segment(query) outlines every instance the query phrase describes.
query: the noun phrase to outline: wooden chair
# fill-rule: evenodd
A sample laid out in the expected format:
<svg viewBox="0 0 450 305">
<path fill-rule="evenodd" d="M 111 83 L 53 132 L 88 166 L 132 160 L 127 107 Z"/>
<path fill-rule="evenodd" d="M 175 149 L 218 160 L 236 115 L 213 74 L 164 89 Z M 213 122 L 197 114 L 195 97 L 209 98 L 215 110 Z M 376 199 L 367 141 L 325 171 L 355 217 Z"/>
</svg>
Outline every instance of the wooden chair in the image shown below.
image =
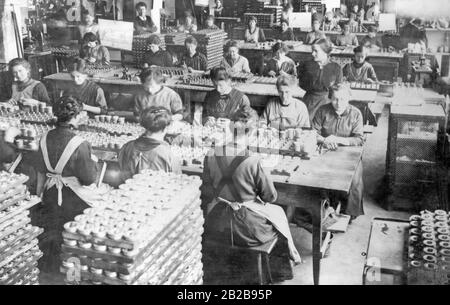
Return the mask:
<svg viewBox="0 0 450 305">
<path fill-rule="evenodd" d="M 214 249 L 221 248 L 226 249 L 230 252 L 240 252 L 247 253 L 252 256 L 256 257 L 256 263 L 257 267 L 259 284 L 264 285 L 265 284 L 264 279 L 263 260 L 266 267 L 267 279 L 267 283 L 272 284 L 273 282 L 270 265 L 270 255 L 275 247 L 278 241 L 278 237 L 267 243 L 258 246 L 252 247 L 243 247 L 234 245 L 233 228 L 233 222 L 231 221 L 230 233 L 231 241 L 231 245 L 225 244 L 227 243 L 211 240 L 205 240 L 204 244 L 207 248 Z"/>
</svg>

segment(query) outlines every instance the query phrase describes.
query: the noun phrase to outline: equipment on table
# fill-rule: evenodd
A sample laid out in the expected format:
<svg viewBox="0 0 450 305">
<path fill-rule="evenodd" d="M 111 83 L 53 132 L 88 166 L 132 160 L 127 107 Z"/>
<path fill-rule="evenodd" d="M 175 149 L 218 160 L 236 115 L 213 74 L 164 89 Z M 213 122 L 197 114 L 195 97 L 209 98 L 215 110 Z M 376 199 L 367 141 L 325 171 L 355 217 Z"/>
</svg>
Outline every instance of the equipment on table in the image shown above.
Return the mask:
<svg viewBox="0 0 450 305">
<path fill-rule="evenodd" d="M 373 83 L 357 82 L 350 82 L 350 85 L 351 89 L 362 90 L 378 91 L 380 87 L 381 86 L 377 83 Z"/>
<path fill-rule="evenodd" d="M 37 262 L 42 256 L 42 252 L 39 250 L 37 237 L 44 231 L 40 228 L 34 227 L 30 224 L 29 209 L 40 202 L 40 199 L 34 196 L 30 196 L 25 185 L 28 179 L 27 176 L 3 172 L 0 172 L 0 285 L 37 285 L 39 272 L 37 266 Z"/>
<path fill-rule="evenodd" d="M 204 219 L 200 206 L 199 188 L 202 182 L 199 178 L 160 172 L 145 171 L 131 178 L 117 190 L 110 191 L 102 200 L 92 208 L 86 210 L 73 221 L 66 224 L 63 234 L 64 242 L 62 249 L 63 266 L 60 271 L 66 274 L 79 268 L 82 283 L 97 284 L 122 285 L 140 284 L 145 285 L 200 285 L 203 281 L 203 266 L 201 260 L 201 245 Z M 73 263 L 73 257 L 78 258 L 79 266 Z"/>
<path fill-rule="evenodd" d="M 418 215 L 414 215 L 410 217 L 409 228 L 409 236 L 407 244 L 408 254 L 408 268 L 407 272 L 408 284 L 417 285 L 450 285 L 450 230 L 448 225 L 449 219 L 449 214 L 443 210 L 437 210 L 433 212 L 427 211 L 423 211 Z"/>
</svg>

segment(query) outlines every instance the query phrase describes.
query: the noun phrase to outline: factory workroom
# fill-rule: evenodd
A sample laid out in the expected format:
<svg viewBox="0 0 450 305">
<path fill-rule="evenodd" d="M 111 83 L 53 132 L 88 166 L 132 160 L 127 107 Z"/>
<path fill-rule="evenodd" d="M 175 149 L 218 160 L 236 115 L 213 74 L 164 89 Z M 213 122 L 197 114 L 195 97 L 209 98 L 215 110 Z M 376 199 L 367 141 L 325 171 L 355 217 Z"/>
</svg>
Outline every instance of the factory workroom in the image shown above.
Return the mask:
<svg viewBox="0 0 450 305">
<path fill-rule="evenodd" d="M 70 0 L 0 0 L 0 237 L 0 285 L 163 285 L 175 287 L 235 287 L 221 299 L 236 300 L 238 291 L 242 291 L 244 300 L 273 300 L 277 288 L 298 285 L 450 285 L 449 129 L 450 93 L 450 19 L 444 12 L 450 11 L 450 3 L 445 0 L 430 0 L 427 6 L 420 0 Z M 179 301 L 213 296 L 173 290 Z M 240 290 L 247 285 L 273 287 L 268 290 Z"/>
</svg>

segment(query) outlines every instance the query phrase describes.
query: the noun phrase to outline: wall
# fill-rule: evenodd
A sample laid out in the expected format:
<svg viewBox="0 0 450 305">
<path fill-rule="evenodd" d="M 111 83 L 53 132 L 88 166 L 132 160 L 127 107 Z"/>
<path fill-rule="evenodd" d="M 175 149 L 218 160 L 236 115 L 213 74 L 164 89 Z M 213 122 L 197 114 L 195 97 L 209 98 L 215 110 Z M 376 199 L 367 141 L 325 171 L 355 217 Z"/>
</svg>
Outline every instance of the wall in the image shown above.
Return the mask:
<svg viewBox="0 0 450 305">
<path fill-rule="evenodd" d="M 16 46 L 15 33 L 11 14 L 12 10 L 11 4 L 14 4 L 15 10 L 19 24 L 19 34 L 22 40 L 22 28 L 24 27 L 23 20 L 20 7 L 26 5 L 26 1 L 20 0 L 21 1 L 13 0 L 0 0 L 0 39 L 1 43 L 0 48 L 0 63 L 6 63 L 15 58 L 18 57 L 17 47 Z"/>
</svg>

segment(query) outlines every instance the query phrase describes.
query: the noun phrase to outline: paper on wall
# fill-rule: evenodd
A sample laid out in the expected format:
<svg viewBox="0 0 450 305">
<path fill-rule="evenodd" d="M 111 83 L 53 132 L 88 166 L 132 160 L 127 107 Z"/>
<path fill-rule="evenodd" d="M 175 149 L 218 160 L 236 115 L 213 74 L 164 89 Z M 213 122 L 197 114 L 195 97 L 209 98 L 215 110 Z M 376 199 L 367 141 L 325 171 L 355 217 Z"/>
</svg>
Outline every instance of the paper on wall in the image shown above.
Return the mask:
<svg viewBox="0 0 450 305">
<path fill-rule="evenodd" d="M 298 28 L 307 29 L 311 28 L 311 25 L 312 15 L 309 11 L 308 13 L 301 12 L 299 13 L 292 13 L 290 17 L 290 26 L 293 28 Z"/>
<path fill-rule="evenodd" d="M 113 48 L 118 49 L 131 51 L 132 49 L 133 36 L 134 26 L 133 22 L 116 21 L 112 20 L 98 19 L 100 37 L 101 41 L 104 46 Z"/>
<path fill-rule="evenodd" d="M 379 31 L 395 31 L 397 30 L 396 21 L 396 15 L 392 13 L 385 13 L 379 15 Z"/>
</svg>

